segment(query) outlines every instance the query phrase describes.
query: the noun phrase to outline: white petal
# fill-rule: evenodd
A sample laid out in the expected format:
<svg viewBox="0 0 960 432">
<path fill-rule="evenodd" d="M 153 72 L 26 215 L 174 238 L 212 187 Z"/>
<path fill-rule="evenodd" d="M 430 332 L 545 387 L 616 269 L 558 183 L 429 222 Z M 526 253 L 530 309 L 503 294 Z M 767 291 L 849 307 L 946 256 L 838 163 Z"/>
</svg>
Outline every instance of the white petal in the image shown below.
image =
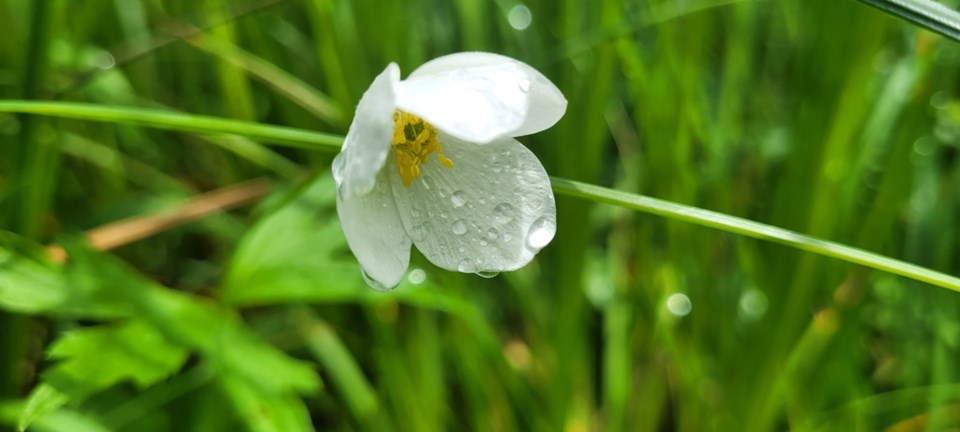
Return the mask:
<svg viewBox="0 0 960 432">
<path fill-rule="evenodd" d="M 425 63 L 413 72 L 401 85 L 399 103 L 402 108 L 420 116 L 442 129 L 464 140 L 485 143 L 499 137 L 521 136 L 541 131 L 555 124 L 565 112 L 567 101 L 554 84 L 537 70 L 522 62 L 502 55 L 479 52 L 468 52 L 443 56 Z"/>
<path fill-rule="evenodd" d="M 388 174 L 392 173 L 397 175 L 396 170 L 384 169 L 376 176 L 376 188 L 368 194 L 349 197 L 337 194 L 337 210 L 341 225 L 347 242 L 367 277 L 375 282 L 372 287 L 382 290 L 390 289 L 399 284 L 408 268 L 411 242 L 403 227 L 390 185 L 391 181 Z"/>
<path fill-rule="evenodd" d="M 466 272 L 496 272 L 514 270 L 525 265 L 552 239 L 556 229 L 556 207 L 548 176 L 539 161 L 528 149 L 512 138 L 500 139 L 482 147 L 442 134 L 440 138 L 446 155 L 454 162 L 453 168 L 445 168 L 433 159 L 421 166 L 421 176 L 414 180 L 409 189 L 396 180 L 392 183 L 401 218 L 415 245 L 434 264 L 445 269 Z"/>
<path fill-rule="evenodd" d="M 394 127 L 393 114 L 396 108 L 396 86 L 399 81 L 399 67 L 392 63 L 381 74 L 376 77 L 359 102 L 354 119 L 345 138 L 341 151 L 334 160 L 333 172 L 339 192 L 346 197 L 365 194 L 373 190 L 376 174 L 383 166 L 391 147 L 391 141 Z"/>
</svg>

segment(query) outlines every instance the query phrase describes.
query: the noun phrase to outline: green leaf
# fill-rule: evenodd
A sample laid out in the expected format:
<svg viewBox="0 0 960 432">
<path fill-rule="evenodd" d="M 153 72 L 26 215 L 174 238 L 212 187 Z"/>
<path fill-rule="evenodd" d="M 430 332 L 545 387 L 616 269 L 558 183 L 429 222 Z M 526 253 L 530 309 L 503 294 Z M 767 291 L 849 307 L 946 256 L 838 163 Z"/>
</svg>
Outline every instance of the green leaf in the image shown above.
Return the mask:
<svg viewBox="0 0 960 432">
<path fill-rule="evenodd" d="M 57 391 L 69 396 L 73 402 L 81 401 L 93 394 L 121 382 L 130 381 L 140 388 L 145 388 L 171 375 L 181 368 L 187 357 L 187 350 L 172 344 L 152 326 L 141 320 L 131 320 L 119 325 L 86 328 L 67 332 L 56 341 L 50 349 L 49 356 L 59 362 L 43 374 L 44 382 Z M 44 386 L 39 386 L 36 392 L 45 392 Z"/>
<path fill-rule="evenodd" d="M 171 343 L 201 353 L 219 374 L 243 379 L 267 394 L 308 393 L 319 389 L 319 379 L 309 364 L 292 358 L 263 341 L 244 324 L 233 310 L 206 299 L 167 289 L 143 278 L 112 257 L 91 251 L 81 245 L 68 243 L 67 248 L 71 258 L 71 265 L 100 276 L 91 283 L 116 285 L 115 289 L 121 290 L 137 316 L 147 321 L 168 339 Z"/>
<path fill-rule="evenodd" d="M 69 399 L 67 395 L 47 384 L 39 384 L 31 393 L 20 415 L 18 422 L 18 430 L 23 431 L 31 424 L 38 419 L 64 405 Z"/>
<path fill-rule="evenodd" d="M 223 297 L 226 302 L 234 304 L 256 304 L 301 301 L 331 301 L 356 297 L 370 290 L 362 282 L 358 265 L 348 251 L 334 208 L 335 187 L 329 172 L 317 177 L 292 199 L 257 223 L 241 241 L 229 266 L 223 289 Z M 287 190 L 281 194 L 291 194 Z"/>
<path fill-rule="evenodd" d="M 76 284 L 74 278 L 64 272 L 62 268 L 44 260 L 13 251 L 12 247 L 29 249 L 31 245 L 22 245 L 20 240 L 12 236 L 4 236 L 3 241 L 6 245 L 0 243 L 0 309 L 29 314 L 45 314 L 103 318 L 123 316 L 128 312 L 124 304 L 113 292 L 103 291 L 88 285 Z"/>
<path fill-rule="evenodd" d="M 301 399 L 291 396 L 278 396 L 266 394 L 251 386 L 246 382 L 228 377 L 224 377 L 221 381 L 224 390 L 233 403 L 237 410 L 237 414 L 244 420 L 244 424 L 252 431 L 259 432 L 281 432 L 312 431 L 308 410 Z"/>
</svg>

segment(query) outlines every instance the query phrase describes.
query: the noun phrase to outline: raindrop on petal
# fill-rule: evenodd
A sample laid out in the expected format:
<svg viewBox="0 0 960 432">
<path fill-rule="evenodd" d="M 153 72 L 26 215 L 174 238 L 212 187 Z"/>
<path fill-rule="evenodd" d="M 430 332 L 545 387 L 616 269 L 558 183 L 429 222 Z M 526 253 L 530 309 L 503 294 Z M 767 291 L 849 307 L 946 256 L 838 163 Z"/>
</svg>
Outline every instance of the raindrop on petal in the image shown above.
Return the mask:
<svg viewBox="0 0 960 432">
<path fill-rule="evenodd" d="M 452 205 L 453 203 L 454 208 L 458 208 L 463 206 L 467 202 L 466 198 L 466 194 L 463 190 L 459 190 L 452 193 L 450 198 Z"/>
<path fill-rule="evenodd" d="M 458 264 L 458 268 L 457 266 L 458 271 L 463 272 L 473 272 L 474 268 L 473 265 L 470 260 L 466 259 L 462 259 Z"/>
<path fill-rule="evenodd" d="M 388 287 L 382 284 L 371 277 L 367 274 L 365 270 L 361 269 L 361 273 L 364 281 L 368 286 L 376 290 L 381 291 L 388 291 L 393 287 Z"/>
<path fill-rule="evenodd" d="M 556 230 L 555 223 L 544 217 L 542 217 L 533 222 L 527 232 L 526 243 L 528 247 L 536 251 L 538 251 L 547 245 L 554 237 Z"/>
<path fill-rule="evenodd" d="M 423 240 L 427 235 L 430 230 L 429 223 L 424 223 L 413 226 L 408 234 L 412 240 L 416 241 Z"/>
<path fill-rule="evenodd" d="M 454 234 L 461 235 L 465 234 L 467 231 L 467 225 L 465 221 L 461 219 L 459 219 L 453 223 L 452 228 Z"/>
<path fill-rule="evenodd" d="M 491 240 L 495 240 L 499 238 L 500 233 L 494 228 L 490 228 L 487 232 L 487 238 Z"/>
<path fill-rule="evenodd" d="M 509 204 L 505 203 L 501 203 L 494 207 L 494 216 L 497 221 L 501 223 L 506 223 L 510 221 L 514 218 L 515 211 L 513 207 Z"/>
<path fill-rule="evenodd" d="M 491 278 L 495 277 L 499 275 L 499 272 L 485 271 L 480 271 L 476 272 L 476 276 L 477 275 L 484 278 Z"/>
</svg>

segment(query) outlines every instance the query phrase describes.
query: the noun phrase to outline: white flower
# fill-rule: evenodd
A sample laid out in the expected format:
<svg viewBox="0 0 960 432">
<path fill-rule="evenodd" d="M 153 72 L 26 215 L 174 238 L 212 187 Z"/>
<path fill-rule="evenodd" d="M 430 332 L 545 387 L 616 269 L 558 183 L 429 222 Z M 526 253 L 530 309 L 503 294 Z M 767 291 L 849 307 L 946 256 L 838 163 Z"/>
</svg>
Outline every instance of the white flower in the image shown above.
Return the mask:
<svg viewBox="0 0 960 432">
<path fill-rule="evenodd" d="M 406 80 L 400 81 L 398 65 L 390 64 L 373 82 L 360 101 L 340 154 L 335 158 L 332 170 L 338 186 L 337 209 L 347 242 L 362 267 L 368 284 L 377 289 L 389 289 L 399 284 L 409 264 L 411 242 L 433 263 L 443 269 L 480 274 L 514 270 L 526 265 L 540 249 L 552 240 L 556 230 L 556 207 L 549 179 L 538 159 L 513 137 L 539 132 L 555 124 L 566 110 L 566 99 L 548 79 L 528 65 L 508 57 L 487 53 L 461 53 L 436 58 L 415 70 Z"/>
</svg>

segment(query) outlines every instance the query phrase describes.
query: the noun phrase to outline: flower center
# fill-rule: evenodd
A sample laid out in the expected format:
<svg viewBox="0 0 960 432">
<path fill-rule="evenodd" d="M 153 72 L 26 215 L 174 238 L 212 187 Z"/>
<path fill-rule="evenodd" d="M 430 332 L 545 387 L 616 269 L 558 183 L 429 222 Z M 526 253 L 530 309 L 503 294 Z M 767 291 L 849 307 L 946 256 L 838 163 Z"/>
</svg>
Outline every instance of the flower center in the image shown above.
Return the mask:
<svg viewBox="0 0 960 432">
<path fill-rule="evenodd" d="M 409 189 L 413 180 L 420 176 L 420 165 L 426 162 L 432 153 L 437 153 L 437 159 L 440 164 L 448 169 L 453 167 L 453 162 L 442 154 L 442 147 L 439 142 L 436 128 L 422 119 L 412 114 L 397 109 L 394 114 L 395 129 L 392 141 L 392 146 L 394 150 L 400 175 L 405 186 Z"/>
</svg>

